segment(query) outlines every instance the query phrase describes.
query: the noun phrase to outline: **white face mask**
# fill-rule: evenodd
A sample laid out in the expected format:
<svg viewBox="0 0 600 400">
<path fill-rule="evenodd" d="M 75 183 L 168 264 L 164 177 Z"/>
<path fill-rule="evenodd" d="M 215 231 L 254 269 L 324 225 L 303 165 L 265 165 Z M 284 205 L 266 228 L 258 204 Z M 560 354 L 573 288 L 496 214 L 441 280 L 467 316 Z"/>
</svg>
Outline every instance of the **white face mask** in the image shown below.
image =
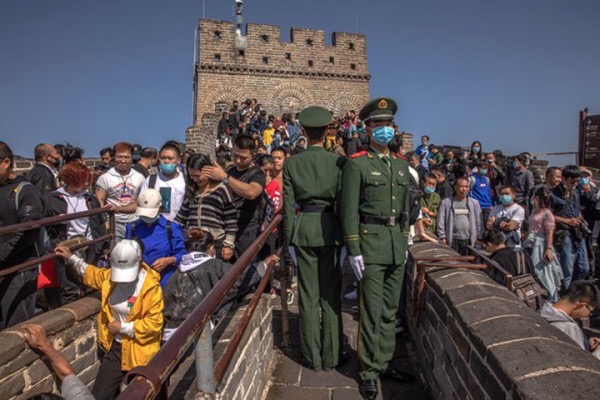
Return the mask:
<svg viewBox="0 0 600 400">
<path fill-rule="evenodd" d="M 154 223 L 159 219 L 159 215 L 157 213 L 157 216 L 153 218 L 148 217 L 144 216 L 140 216 L 140 219 L 145 223 L 148 225 L 152 225 Z"/>
</svg>

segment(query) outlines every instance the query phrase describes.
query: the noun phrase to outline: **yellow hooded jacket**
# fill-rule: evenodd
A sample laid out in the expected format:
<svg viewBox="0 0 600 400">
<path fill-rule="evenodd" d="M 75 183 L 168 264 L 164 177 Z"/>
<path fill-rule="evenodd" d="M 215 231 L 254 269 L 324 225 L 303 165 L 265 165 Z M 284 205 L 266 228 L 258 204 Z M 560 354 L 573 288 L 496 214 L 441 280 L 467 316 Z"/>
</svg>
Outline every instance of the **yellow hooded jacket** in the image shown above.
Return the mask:
<svg viewBox="0 0 600 400">
<path fill-rule="evenodd" d="M 126 322 L 133 322 L 135 337 L 131 338 L 127 335 L 122 335 L 122 363 L 120 368 L 124 371 L 128 371 L 137 366 L 144 366 L 157 353 L 160 347 L 163 324 L 163 316 L 162 312 L 164 307 L 163 295 L 160 285 L 160 274 L 148 267 L 145 263 L 141 263 L 139 278 L 145 278 L 140 292 L 132 306 Z M 114 320 L 108 301 L 110 295 L 116 284 L 110 281 L 110 269 L 96 267 L 92 265 L 88 265 L 83 276 L 83 283 L 90 287 L 101 291 L 101 311 L 98 315 L 98 341 L 101 348 L 105 351 L 110 350 L 114 337 L 108 330 L 108 324 Z"/>
</svg>

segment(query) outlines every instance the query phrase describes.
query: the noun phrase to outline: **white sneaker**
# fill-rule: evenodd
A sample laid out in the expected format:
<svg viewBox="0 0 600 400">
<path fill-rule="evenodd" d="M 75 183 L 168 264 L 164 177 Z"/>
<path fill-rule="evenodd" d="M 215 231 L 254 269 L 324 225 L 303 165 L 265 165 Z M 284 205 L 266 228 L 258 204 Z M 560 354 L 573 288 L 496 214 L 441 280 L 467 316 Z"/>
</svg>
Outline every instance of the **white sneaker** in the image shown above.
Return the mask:
<svg viewBox="0 0 600 400">
<path fill-rule="evenodd" d="M 356 300 L 357 298 L 357 290 L 354 290 L 344 295 L 344 298 L 348 300 Z"/>
</svg>

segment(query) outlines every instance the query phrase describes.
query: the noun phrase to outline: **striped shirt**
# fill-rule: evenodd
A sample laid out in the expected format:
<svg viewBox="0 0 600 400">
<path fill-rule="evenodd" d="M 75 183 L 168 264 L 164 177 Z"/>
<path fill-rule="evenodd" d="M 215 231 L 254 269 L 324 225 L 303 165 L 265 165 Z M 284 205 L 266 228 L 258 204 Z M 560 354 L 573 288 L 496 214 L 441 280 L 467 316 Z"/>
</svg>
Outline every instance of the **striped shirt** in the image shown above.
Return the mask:
<svg viewBox="0 0 600 400">
<path fill-rule="evenodd" d="M 181 207 L 174 221 L 182 225 L 186 232 L 192 228 L 198 228 L 211 233 L 216 241 L 222 241 L 228 247 L 233 247 L 238 227 L 237 223 L 238 211 L 235 206 L 231 192 L 224 184 L 220 184 L 203 196 L 196 193 L 188 193 L 185 198 Z"/>
</svg>

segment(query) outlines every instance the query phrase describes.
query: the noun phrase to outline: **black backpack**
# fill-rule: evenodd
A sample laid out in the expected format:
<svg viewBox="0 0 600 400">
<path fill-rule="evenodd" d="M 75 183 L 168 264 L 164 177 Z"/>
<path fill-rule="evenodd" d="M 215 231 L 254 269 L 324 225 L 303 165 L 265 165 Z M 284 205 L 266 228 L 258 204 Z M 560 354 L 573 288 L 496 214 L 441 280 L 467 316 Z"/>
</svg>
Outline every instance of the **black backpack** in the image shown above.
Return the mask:
<svg viewBox="0 0 600 400">
<path fill-rule="evenodd" d="M 409 180 L 410 178 L 409 189 L 410 204 L 409 213 L 409 225 L 414 225 L 417 221 L 420 214 L 421 207 L 420 206 L 420 200 L 423 196 L 423 192 L 415 180 L 413 176 L 409 172 Z"/>
<path fill-rule="evenodd" d="M 546 290 L 542 288 L 528 269 L 526 258 L 528 256 L 523 249 L 519 248 L 515 250 L 517 261 L 517 274 L 512 279 L 512 283 L 509 289 L 523 302 L 532 309 L 537 310 L 541 308 L 544 302 L 544 298 L 547 294 Z"/>
</svg>

